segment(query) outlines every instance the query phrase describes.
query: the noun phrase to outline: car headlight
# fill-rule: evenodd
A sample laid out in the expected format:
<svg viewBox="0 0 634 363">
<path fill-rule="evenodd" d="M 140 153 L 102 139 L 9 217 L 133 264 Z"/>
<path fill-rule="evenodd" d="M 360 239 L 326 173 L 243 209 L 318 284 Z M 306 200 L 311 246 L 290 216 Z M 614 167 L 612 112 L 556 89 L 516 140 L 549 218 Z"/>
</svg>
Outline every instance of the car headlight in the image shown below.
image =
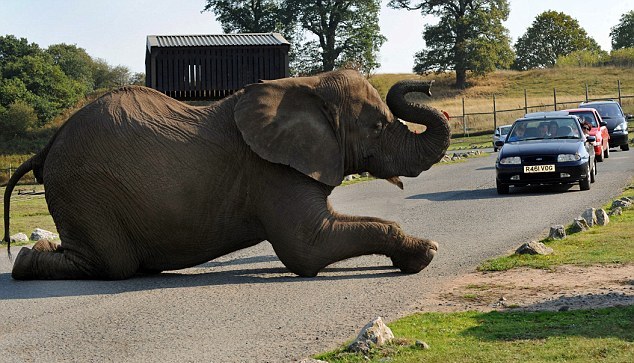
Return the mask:
<svg viewBox="0 0 634 363">
<path fill-rule="evenodd" d="M 581 157 L 578 153 L 576 154 L 559 154 L 557 158 L 557 162 L 562 162 L 577 161 L 581 159 Z"/>
<path fill-rule="evenodd" d="M 623 131 L 627 130 L 627 124 L 624 122 L 618 125 L 614 128 L 614 131 Z"/>
<path fill-rule="evenodd" d="M 500 164 L 509 165 L 517 164 L 521 164 L 521 158 L 517 156 L 513 156 L 515 157 L 509 157 L 501 158 L 500 160 Z"/>
</svg>

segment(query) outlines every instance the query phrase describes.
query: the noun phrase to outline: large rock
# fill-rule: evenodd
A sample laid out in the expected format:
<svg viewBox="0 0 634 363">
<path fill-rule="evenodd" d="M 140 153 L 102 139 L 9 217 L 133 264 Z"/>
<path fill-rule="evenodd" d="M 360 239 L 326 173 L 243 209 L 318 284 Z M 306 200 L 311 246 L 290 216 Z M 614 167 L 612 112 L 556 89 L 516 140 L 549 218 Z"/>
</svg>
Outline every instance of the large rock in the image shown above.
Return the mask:
<svg viewBox="0 0 634 363">
<path fill-rule="evenodd" d="M 598 209 L 596 212 L 597 221 L 597 225 L 602 226 L 604 226 L 608 224 L 609 222 L 609 217 L 607 213 L 604 209 Z"/>
<path fill-rule="evenodd" d="M 517 254 L 526 254 L 537 255 L 535 254 L 544 255 L 548 255 L 552 253 L 553 249 L 544 245 L 543 243 L 536 241 L 532 241 L 524 244 L 518 248 L 515 252 Z"/>
<path fill-rule="evenodd" d="M 374 346 L 381 346 L 391 341 L 394 337 L 394 336 L 391 330 L 383 321 L 381 317 L 377 317 L 363 327 L 354 342 L 351 343 L 348 347 L 348 351 L 366 353 Z"/>
<path fill-rule="evenodd" d="M 547 238 L 554 239 L 562 239 L 566 238 L 565 226 L 561 225 L 554 225 L 550 227 L 549 237 Z"/>
<path fill-rule="evenodd" d="M 586 222 L 589 227 L 592 227 L 597 224 L 596 209 L 594 208 L 589 208 L 582 213 L 581 218 L 583 218 Z"/>
<path fill-rule="evenodd" d="M 609 216 L 617 216 L 622 215 L 622 208 L 620 207 L 616 207 L 612 209 L 611 209 L 609 213 Z"/>
<path fill-rule="evenodd" d="M 58 239 L 59 237 L 58 235 L 49 231 L 37 228 L 31 233 L 30 240 L 33 241 L 37 241 L 41 239 L 45 239 L 50 240 Z"/>
<path fill-rule="evenodd" d="M 570 231 L 573 233 L 575 233 L 587 230 L 589 227 L 585 219 L 580 217 L 574 220 L 571 226 Z"/>
<path fill-rule="evenodd" d="M 18 233 L 10 237 L 10 241 L 15 243 L 18 242 L 25 242 L 29 241 L 29 237 L 26 234 L 22 233 Z"/>
<path fill-rule="evenodd" d="M 623 198 L 616 200 L 613 201 L 611 207 L 611 209 L 614 209 L 618 207 L 625 209 L 630 208 L 632 205 L 632 201 L 630 198 L 624 197 Z"/>
</svg>

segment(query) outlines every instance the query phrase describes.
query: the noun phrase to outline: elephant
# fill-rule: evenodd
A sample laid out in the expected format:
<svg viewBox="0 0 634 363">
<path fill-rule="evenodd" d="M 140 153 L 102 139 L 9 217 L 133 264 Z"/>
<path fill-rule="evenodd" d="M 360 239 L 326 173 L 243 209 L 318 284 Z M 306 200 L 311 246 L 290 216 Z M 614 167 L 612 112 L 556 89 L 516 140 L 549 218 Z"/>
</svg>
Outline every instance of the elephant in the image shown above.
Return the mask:
<svg viewBox="0 0 634 363">
<path fill-rule="evenodd" d="M 147 87 L 127 86 L 113 90 L 77 111 L 62 125 L 42 150 L 21 165 L 9 180 L 4 197 L 5 237 L 10 252 L 9 223 L 10 196 L 18 180 L 30 170 L 44 187 L 46 202 L 62 242 L 38 241 L 32 248 L 22 247 L 13 264 L 12 277 L 17 280 L 40 279 L 87 279 L 116 280 L 191 267 L 268 240 L 284 266 L 297 276 L 312 277 L 333 262 L 373 253 L 390 257 L 393 267 L 407 274 L 418 273 L 430 263 L 439 248 L 437 242 L 409 235 L 395 222 L 372 217 L 346 215 L 335 212 L 327 198 L 347 175 L 366 172 L 404 188 L 399 176 L 415 177 L 442 159 L 449 145 L 450 133 L 446 118 L 436 108 L 406 100 L 405 95 L 414 92 L 430 93 L 430 83 L 419 80 L 402 80 L 389 89 L 385 103 L 367 79 L 354 70 L 338 70 L 307 77 L 293 77 L 250 84 L 210 106 L 190 106 Z M 410 131 L 399 119 L 427 126 L 420 135 Z"/>
</svg>

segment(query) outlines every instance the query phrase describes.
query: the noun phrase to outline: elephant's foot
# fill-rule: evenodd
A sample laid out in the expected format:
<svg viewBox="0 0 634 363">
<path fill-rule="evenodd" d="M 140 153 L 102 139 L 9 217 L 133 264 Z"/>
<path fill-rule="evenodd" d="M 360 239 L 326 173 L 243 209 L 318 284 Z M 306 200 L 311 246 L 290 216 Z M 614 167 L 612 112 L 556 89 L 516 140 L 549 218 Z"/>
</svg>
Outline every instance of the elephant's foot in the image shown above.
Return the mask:
<svg viewBox="0 0 634 363">
<path fill-rule="evenodd" d="M 434 241 L 410 237 L 406 237 L 410 240 L 408 246 L 390 256 L 394 266 L 400 269 L 402 273 L 412 274 L 413 273 L 417 273 L 424 269 L 433 259 L 438 249 L 438 244 Z"/>
<path fill-rule="evenodd" d="M 42 252 L 62 252 L 63 250 L 60 244 L 44 239 L 39 239 L 32 248 L 34 250 Z"/>
<path fill-rule="evenodd" d="M 53 251 L 44 251 L 23 247 L 18 254 L 15 260 L 12 271 L 12 277 L 17 280 L 48 279 L 83 279 L 91 277 L 87 273 L 77 267 L 75 263 L 68 259 L 65 253 L 61 252 L 58 248 Z M 37 248 L 53 247 L 43 242 Z"/>
</svg>

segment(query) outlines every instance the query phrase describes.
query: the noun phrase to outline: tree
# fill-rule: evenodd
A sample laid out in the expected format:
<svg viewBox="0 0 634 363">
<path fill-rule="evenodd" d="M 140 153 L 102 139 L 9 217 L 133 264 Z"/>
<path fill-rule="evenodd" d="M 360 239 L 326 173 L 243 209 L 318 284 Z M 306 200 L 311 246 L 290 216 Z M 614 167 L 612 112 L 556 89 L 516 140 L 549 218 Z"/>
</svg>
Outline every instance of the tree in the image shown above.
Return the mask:
<svg viewBox="0 0 634 363">
<path fill-rule="evenodd" d="M 42 51 L 38 45 L 34 43 L 29 44 L 27 38 L 17 38 L 13 35 L 8 35 L 4 36 L 0 36 L 0 70 L 8 63 L 29 55 L 35 55 L 41 53 Z"/>
<path fill-rule="evenodd" d="M 611 28 L 610 35 L 612 39 L 611 44 L 613 50 L 624 48 L 634 48 L 634 10 L 626 13 L 621 16 L 619 24 Z"/>
<path fill-rule="evenodd" d="M 516 57 L 513 68 L 521 70 L 550 67 L 554 66 L 558 57 L 565 56 L 576 51 L 587 50 L 593 52 L 601 52 L 600 47 L 596 41 L 587 35 L 586 31 L 580 26 L 577 20 L 561 12 L 547 11 L 539 15 L 525 33 L 517 41 L 515 45 Z"/>
<path fill-rule="evenodd" d="M 331 0 L 287 0 L 271 1 L 208 0 L 204 11 L 213 11 L 221 23 L 224 32 L 280 32 L 291 44 L 291 67 L 295 73 L 304 74 L 332 70 L 337 67 L 353 65 L 357 69 L 367 73 L 378 67 L 377 54 L 385 39 L 379 32 L 378 19 L 380 8 L 380 0 L 361 0 L 353 1 Z"/>
<path fill-rule="evenodd" d="M 72 79 L 81 83 L 84 87 L 84 93 L 86 94 L 93 90 L 94 87 L 92 74 L 93 60 L 82 47 L 80 48 L 75 45 L 69 45 L 62 43 L 49 46 L 45 51 L 52 57 L 54 64 L 58 65 L 64 73 Z"/>
<path fill-rule="evenodd" d="M 484 75 L 499 68 L 508 68 L 513 61 L 513 52 L 510 45 L 509 31 L 501 24 L 509 17 L 509 5 L 507 0 L 434 0 L 416 1 L 413 5 L 411 0 L 391 0 L 388 5 L 394 9 L 420 10 L 423 16 L 432 15 L 440 18 L 437 25 L 426 25 L 423 32 L 423 37 L 426 47 L 415 55 L 415 61 L 414 72 L 421 74 L 431 71 L 440 73 L 449 70 L 454 70 L 456 75 L 456 88 L 466 88 L 467 72 L 470 71 L 477 75 Z"/>
<path fill-rule="evenodd" d="M 36 112 L 30 105 L 23 101 L 18 100 L 13 103 L 5 110 L 4 107 L 0 106 L 0 134 L 7 136 L 18 135 L 22 134 L 30 128 L 35 126 L 38 118 Z"/>
</svg>

